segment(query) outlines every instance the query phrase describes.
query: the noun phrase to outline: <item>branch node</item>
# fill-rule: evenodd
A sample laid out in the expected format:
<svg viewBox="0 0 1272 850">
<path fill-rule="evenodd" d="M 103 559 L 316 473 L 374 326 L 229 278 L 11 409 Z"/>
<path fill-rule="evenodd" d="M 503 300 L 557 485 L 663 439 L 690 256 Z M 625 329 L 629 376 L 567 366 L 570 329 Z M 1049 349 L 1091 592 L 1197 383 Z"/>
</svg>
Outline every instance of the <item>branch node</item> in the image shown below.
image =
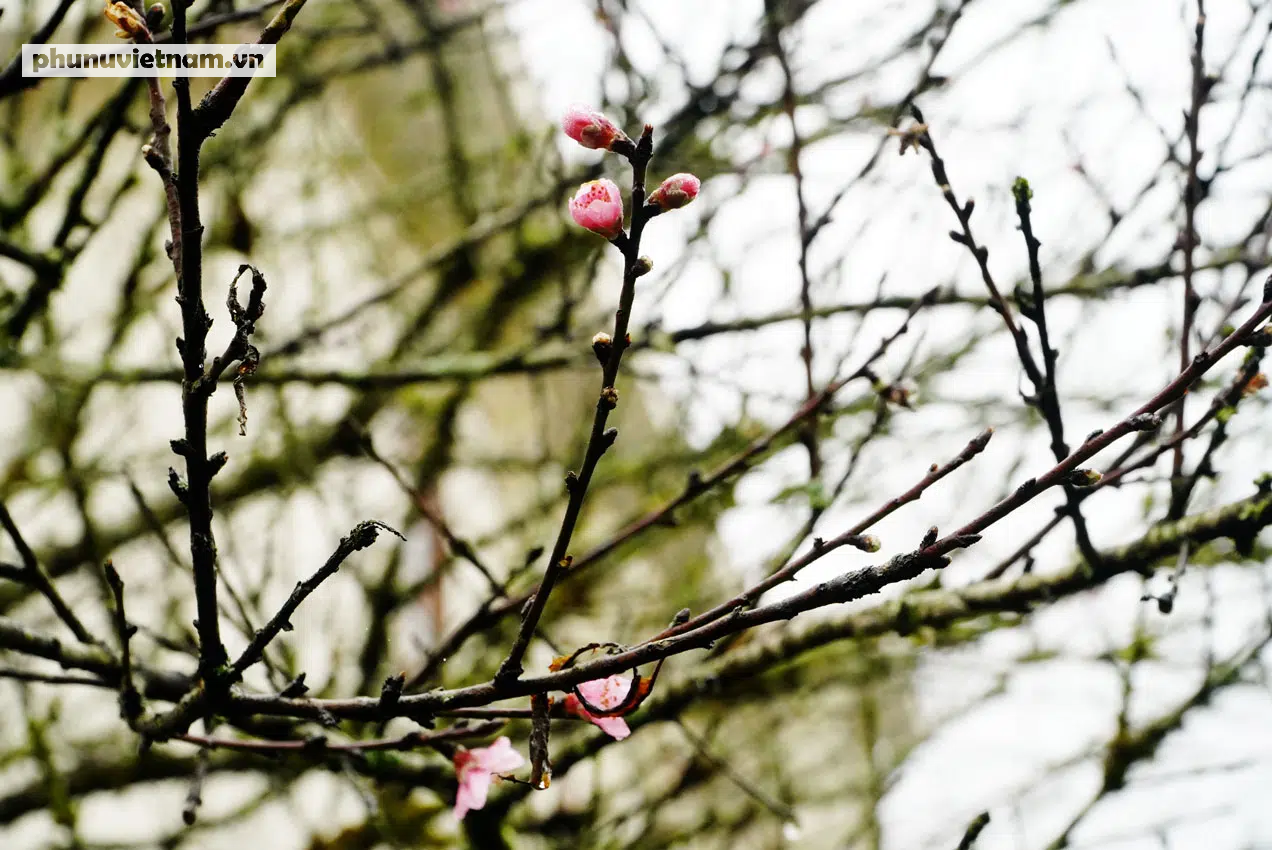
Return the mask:
<svg viewBox="0 0 1272 850">
<path fill-rule="evenodd" d="M 169 467 L 167 480 L 170 488 L 179 501 L 186 503 L 188 496 L 188 488 L 174 468 Z"/>
<path fill-rule="evenodd" d="M 1133 430 L 1140 431 L 1155 431 L 1161 426 L 1163 421 L 1161 416 L 1155 413 L 1145 413 L 1132 418 L 1129 423 Z M 1097 437 L 1102 431 L 1096 433 Z M 1093 438 L 1089 437 L 1088 441 Z"/>
<path fill-rule="evenodd" d="M 208 458 L 209 470 L 209 476 L 214 477 L 225 466 L 228 461 L 228 456 L 226 452 L 220 451 Z"/>
<path fill-rule="evenodd" d="M 280 693 L 280 697 L 287 698 L 294 698 L 301 697 L 308 692 L 309 688 L 305 683 L 306 674 L 301 671 Z"/>
<path fill-rule="evenodd" d="M 920 549 L 927 549 L 935 543 L 938 537 L 939 532 L 937 526 L 931 526 L 925 533 L 920 543 Z"/>
<path fill-rule="evenodd" d="M 610 358 L 613 340 L 610 334 L 603 332 L 599 332 L 592 338 L 592 349 L 599 363 L 603 366 L 607 365 Z"/>
<path fill-rule="evenodd" d="M 1102 474 L 1094 470 L 1086 469 L 1077 469 L 1068 474 L 1067 482 L 1073 486 L 1079 488 L 1085 488 L 1092 487 L 1099 483 L 1103 478 Z"/>
<path fill-rule="evenodd" d="M 386 678 L 382 686 L 379 704 L 379 709 L 382 717 L 390 717 L 394 708 L 398 704 L 404 688 L 406 679 L 405 674 L 400 674 Z"/>
</svg>

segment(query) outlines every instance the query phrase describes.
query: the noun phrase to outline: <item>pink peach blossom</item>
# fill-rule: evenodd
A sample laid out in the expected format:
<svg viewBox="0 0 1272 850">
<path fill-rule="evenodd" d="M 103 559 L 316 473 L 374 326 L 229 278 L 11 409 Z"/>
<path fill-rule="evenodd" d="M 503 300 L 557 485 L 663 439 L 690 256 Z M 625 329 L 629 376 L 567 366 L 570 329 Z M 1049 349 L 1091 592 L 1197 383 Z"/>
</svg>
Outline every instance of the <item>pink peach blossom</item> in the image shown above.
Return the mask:
<svg viewBox="0 0 1272 850">
<path fill-rule="evenodd" d="M 524 758 L 512 748 L 509 738 L 505 736 L 499 738 L 489 747 L 471 749 L 459 748 L 454 756 L 453 761 L 458 781 L 458 788 L 454 812 L 456 818 L 462 820 L 469 811 L 482 809 L 487 801 L 488 792 L 495 774 L 513 771 L 524 764 Z"/>
<path fill-rule="evenodd" d="M 604 679 L 581 683 L 577 688 L 589 704 L 597 708 L 607 710 L 616 708 L 622 705 L 628 697 L 632 681 L 627 677 L 615 675 Z M 567 712 L 590 721 L 616 740 L 622 740 L 630 735 L 630 730 L 622 716 L 597 716 L 590 713 L 573 693 L 565 697 L 564 707 Z"/>
<path fill-rule="evenodd" d="M 601 235 L 608 239 L 613 239 L 622 232 L 623 220 L 623 202 L 617 185 L 611 180 L 602 178 L 582 185 L 569 203 L 569 209 L 574 221 L 583 227 Z"/>
<path fill-rule="evenodd" d="M 662 183 L 649 197 L 648 201 L 665 211 L 681 208 L 695 199 L 698 195 L 701 183 L 696 176 L 686 173 L 679 173 L 666 178 Z"/>
<path fill-rule="evenodd" d="M 568 109 L 562 119 L 562 128 L 565 134 L 585 148 L 609 150 L 615 141 L 627 138 L 621 129 L 605 116 L 599 112 L 586 106 L 575 104 Z"/>
</svg>

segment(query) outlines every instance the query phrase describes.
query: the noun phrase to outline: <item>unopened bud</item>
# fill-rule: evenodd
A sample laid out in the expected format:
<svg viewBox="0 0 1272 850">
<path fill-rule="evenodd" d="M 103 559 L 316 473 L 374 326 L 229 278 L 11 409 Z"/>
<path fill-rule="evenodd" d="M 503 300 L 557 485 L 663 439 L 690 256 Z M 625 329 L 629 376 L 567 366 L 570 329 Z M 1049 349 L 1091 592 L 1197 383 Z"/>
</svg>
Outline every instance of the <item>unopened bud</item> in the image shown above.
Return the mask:
<svg viewBox="0 0 1272 850">
<path fill-rule="evenodd" d="M 618 142 L 629 142 L 623 131 L 609 119 L 598 111 L 582 105 L 572 105 L 562 118 L 562 128 L 566 135 L 586 148 L 593 149 L 609 150 Z"/>
<path fill-rule="evenodd" d="M 1268 378 L 1264 373 L 1260 372 L 1254 375 L 1246 382 L 1241 391 L 1243 397 L 1251 395 L 1268 386 Z"/>
<path fill-rule="evenodd" d="M 603 332 L 599 332 L 592 338 L 592 348 L 599 362 L 603 365 L 608 363 L 613 341 L 610 334 Z"/>
<path fill-rule="evenodd" d="M 649 195 L 648 202 L 663 211 L 673 210 L 683 207 L 695 199 L 699 192 L 701 184 L 699 178 L 691 174 L 685 173 L 678 173 L 669 177 L 656 189 Z"/>
<path fill-rule="evenodd" d="M 149 35 L 146 23 L 142 16 L 125 3 L 115 0 L 106 4 L 104 11 L 104 16 L 119 28 L 115 35 L 119 38 L 131 38 L 142 34 Z"/>
<path fill-rule="evenodd" d="M 1077 469 L 1070 473 L 1068 477 L 1068 483 L 1076 487 L 1090 487 L 1099 483 L 1102 479 L 1102 474 L 1096 471 L 1088 469 Z"/>
<path fill-rule="evenodd" d="M 1145 413 L 1132 418 L 1129 423 L 1134 430 L 1141 431 L 1150 431 L 1155 430 L 1161 426 L 1162 422 L 1161 416 L 1155 413 Z"/>
</svg>

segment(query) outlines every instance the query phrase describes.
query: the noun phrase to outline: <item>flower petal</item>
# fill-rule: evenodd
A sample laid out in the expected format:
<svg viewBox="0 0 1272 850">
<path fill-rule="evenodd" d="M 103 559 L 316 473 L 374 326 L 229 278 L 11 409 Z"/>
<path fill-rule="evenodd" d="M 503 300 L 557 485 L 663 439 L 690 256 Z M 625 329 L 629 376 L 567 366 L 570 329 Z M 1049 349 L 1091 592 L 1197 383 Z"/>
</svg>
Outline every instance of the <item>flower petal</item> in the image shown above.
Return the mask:
<svg viewBox="0 0 1272 850">
<path fill-rule="evenodd" d="M 602 178 L 581 185 L 569 203 L 570 214 L 577 224 L 610 240 L 622 233 L 623 215 L 623 204 L 621 194 L 617 186 L 613 181 Z"/>
<path fill-rule="evenodd" d="M 590 717 L 592 723 L 616 740 L 623 740 L 631 734 L 631 730 L 622 717 Z"/>
<path fill-rule="evenodd" d="M 601 709 L 611 709 L 622 705 L 630 688 L 630 680 L 621 676 L 613 676 L 603 680 L 595 680 L 581 684 L 577 687 L 591 705 Z M 622 716 L 596 716 L 589 712 L 574 693 L 566 695 L 564 706 L 566 712 L 587 720 L 617 740 L 622 740 L 632 733 Z"/>
<path fill-rule="evenodd" d="M 504 736 L 496 740 L 491 746 L 471 751 L 477 758 L 477 763 L 485 770 L 490 773 L 501 773 L 514 770 L 522 766 L 526 762 L 521 754 L 513 748 L 508 737 Z"/>
<path fill-rule="evenodd" d="M 468 769 L 461 775 L 457 793 L 454 811 L 456 818 L 462 820 L 469 810 L 479 810 L 483 808 L 487 800 L 489 788 L 492 782 L 492 774 L 488 771 L 478 767 Z"/>
<path fill-rule="evenodd" d="M 613 675 L 605 679 L 588 681 L 580 684 L 578 690 L 588 702 L 595 707 L 607 710 L 617 708 L 627 699 L 631 686 L 631 679 L 620 675 Z"/>
</svg>

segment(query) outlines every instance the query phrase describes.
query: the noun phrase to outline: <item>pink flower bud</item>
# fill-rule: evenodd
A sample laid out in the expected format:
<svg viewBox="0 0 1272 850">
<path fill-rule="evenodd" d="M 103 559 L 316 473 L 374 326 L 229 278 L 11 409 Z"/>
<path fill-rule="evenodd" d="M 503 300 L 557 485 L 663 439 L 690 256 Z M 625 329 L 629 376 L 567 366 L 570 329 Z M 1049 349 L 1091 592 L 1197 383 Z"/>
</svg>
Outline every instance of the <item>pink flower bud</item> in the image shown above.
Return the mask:
<svg viewBox="0 0 1272 850">
<path fill-rule="evenodd" d="M 562 128 L 565 134 L 585 148 L 609 150 L 615 141 L 627 138 L 623 131 L 601 113 L 588 107 L 576 104 L 569 107 L 562 120 Z"/>
<path fill-rule="evenodd" d="M 602 178 L 582 185 L 571 200 L 569 206 L 570 213 L 576 223 L 585 228 L 601 235 L 608 239 L 614 239 L 622 232 L 624 211 L 621 195 L 617 186 L 612 180 Z"/>
<path fill-rule="evenodd" d="M 700 181 L 696 176 L 686 173 L 678 173 L 667 178 L 648 198 L 649 202 L 659 207 L 664 211 L 681 208 L 695 199 L 699 193 Z"/>
</svg>

